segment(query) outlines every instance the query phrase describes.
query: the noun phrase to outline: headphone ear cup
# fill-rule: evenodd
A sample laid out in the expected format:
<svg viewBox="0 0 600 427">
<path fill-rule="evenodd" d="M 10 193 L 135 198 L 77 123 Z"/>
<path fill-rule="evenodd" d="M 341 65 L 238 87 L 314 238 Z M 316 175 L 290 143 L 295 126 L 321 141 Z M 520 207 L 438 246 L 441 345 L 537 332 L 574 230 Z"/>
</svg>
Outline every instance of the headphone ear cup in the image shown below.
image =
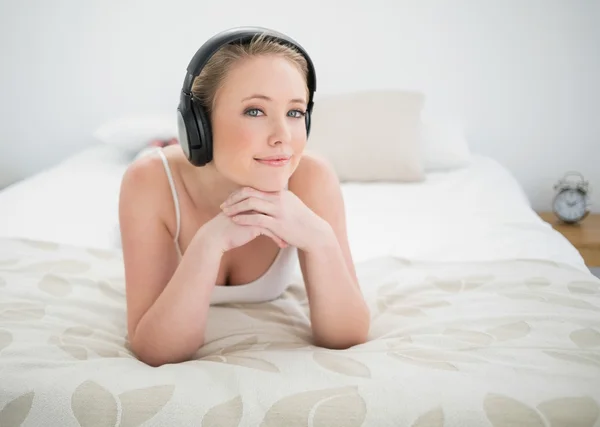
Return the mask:
<svg viewBox="0 0 600 427">
<path fill-rule="evenodd" d="M 311 112 L 307 110 L 305 116 L 305 121 L 306 131 L 307 139 L 310 133 L 311 123 Z"/>
<path fill-rule="evenodd" d="M 198 100 L 194 99 L 192 101 L 192 107 L 195 118 L 195 123 L 199 138 L 196 145 L 190 148 L 191 153 L 190 162 L 196 166 L 204 166 L 212 160 L 212 134 L 210 120 L 205 110 Z"/>
<path fill-rule="evenodd" d="M 191 161 L 192 153 L 192 147 L 195 145 L 199 138 L 196 123 L 189 98 L 182 96 L 181 103 L 177 110 L 178 141 L 184 153 L 189 161 Z"/>
</svg>

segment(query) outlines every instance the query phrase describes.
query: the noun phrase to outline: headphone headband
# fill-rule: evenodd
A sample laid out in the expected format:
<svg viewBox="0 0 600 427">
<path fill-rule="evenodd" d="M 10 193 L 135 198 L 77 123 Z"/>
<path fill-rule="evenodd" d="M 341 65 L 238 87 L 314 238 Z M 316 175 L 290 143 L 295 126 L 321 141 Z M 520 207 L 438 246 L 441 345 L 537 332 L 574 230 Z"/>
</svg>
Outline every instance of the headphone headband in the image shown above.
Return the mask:
<svg viewBox="0 0 600 427">
<path fill-rule="evenodd" d="M 307 78 L 307 84 L 309 91 L 309 98 L 307 103 L 306 122 L 307 137 L 310 130 L 310 116 L 312 111 L 314 92 L 316 92 L 316 75 L 313 62 L 308 54 L 300 44 L 286 35 L 271 29 L 260 27 L 247 26 L 227 29 L 209 38 L 197 51 L 188 64 L 186 76 L 182 87 L 178 109 L 179 142 L 191 163 L 197 166 L 202 166 L 212 160 L 212 135 L 210 121 L 204 107 L 193 96 L 191 92 L 194 80 L 201 72 L 212 56 L 222 47 L 229 44 L 246 43 L 256 36 L 264 35 L 268 38 L 297 50 L 306 60 L 308 69 Z"/>
<path fill-rule="evenodd" d="M 188 64 L 186 78 L 182 89 L 186 94 L 190 94 L 194 79 L 199 75 L 206 64 L 214 54 L 222 47 L 229 44 L 238 43 L 244 44 L 248 42 L 254 37 L 262 34 L 274 38 L 277 42 L 285 44 L 299 51 L 304 57 L 308 64 L 308 68 L 307 83 L 312 92 L 316 91 L 316 78 L 314 70 L 314 66 L 310 57 L 301 45 L 288 36 L 274 30 L 262 27 L 248 27 L 242 27 L 230 28 L 214 35 L 205 42 L 197 51 Z"/>
</svg>

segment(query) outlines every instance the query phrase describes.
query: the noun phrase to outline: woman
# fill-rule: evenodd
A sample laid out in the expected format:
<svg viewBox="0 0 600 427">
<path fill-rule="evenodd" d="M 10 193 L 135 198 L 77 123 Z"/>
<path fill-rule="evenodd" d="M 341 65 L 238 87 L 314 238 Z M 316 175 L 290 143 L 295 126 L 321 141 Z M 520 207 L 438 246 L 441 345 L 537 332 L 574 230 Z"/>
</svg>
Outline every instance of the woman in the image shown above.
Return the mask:
<svg viewBox="0 0 600 427">
<path fill-rule="evenodd" d="M 125 172 L 120 193 L 119 213 L 125 269 L 129 339 L 132 350 L 141 361 L 153 366 L 188 360 L 203 344 L 208 309 L 211 304 L 231 302 L 259 302 L 275 299 L 284 292 L 296 261 L 300 263 L 309 301 L 311 326 L 316 346 L 341 349 L 362 343 L 367 339 L 370 315 L 360 290 L 347 240 L 344 207 L 340 187 L 335 173 L 325 161 L 304 152 L 307 138 L 305 119 L 308 92 L 306 59 L 294 49 L 263 35 L 253 38 L 249 44 L 223 47 L 211 58 L 193 84 L 192 94 L 202 102 L 210 118 L 213 140 L 213 160 L 200 168 L 192 165 L 179 144 L 157 149 L 156 154 L 137 159 Z"/>
</svg>

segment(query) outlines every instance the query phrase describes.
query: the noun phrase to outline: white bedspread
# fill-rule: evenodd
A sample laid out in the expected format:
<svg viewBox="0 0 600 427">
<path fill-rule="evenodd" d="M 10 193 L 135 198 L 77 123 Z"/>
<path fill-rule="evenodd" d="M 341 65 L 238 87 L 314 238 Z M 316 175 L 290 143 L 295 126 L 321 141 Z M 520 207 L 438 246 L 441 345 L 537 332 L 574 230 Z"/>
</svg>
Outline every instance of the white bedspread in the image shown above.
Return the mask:
<svg viewBox="0 0 600 427">
<path fill-rule="evenodd" d="M 346 350 L 329 350 L 312 345 L 306 291 L 298 277 L 282 297 L 269 303 L 213 306 L 209 313 L 206 344 L 192 361 L 154 368 L 139 362 L 129 350 L 126 334 L 126 317 L 122 265 L 119 250 L 103 251 L 14 240 L 0 239 L 0 425 L 77 427 L 190 426 L 335 427 L 430 426 L 597 426 L 600 420 L 600 280 L 566 264 L 543 261 L 512 260 L 489 262 L 410 262 L 386 257 L 358 263 L 357 271 L 373 316 L 369 342 Z"/>
<path fill-rule="evenodd" d="M 113 248 L 118 240 L 117 228 L 118 224 L 118 201 L 121 178 L 128 164 L 128 156 L 108 145 L 97 145 L 82 151 L 56 166 L 17 183 L 0 192 L 0 236 L 21 237 L 46 241 L 100 248 Z"/>
<path fill-rule="evenodd" d="M 346 203 L 349 235 L 356 260 L 363 260 L 378 256 L 393 255 L 405 259 L 442 262 L 453 261 L 490 261 L 520 258 L 529 259 L 551 260 L 568 263 L 579 268 L 586 269 L 582 258 L 572 245 L 534 212 L 519 184 L 508 170 L 491 158 L 484 156 L 474 156 L 473 163 L 467 168 L 444 172 L 430 173 L 424 183 L 404 184 L 383 183 L 369 184 L 363 183 L 345 184 L 343 189 Z"/>
</svg>

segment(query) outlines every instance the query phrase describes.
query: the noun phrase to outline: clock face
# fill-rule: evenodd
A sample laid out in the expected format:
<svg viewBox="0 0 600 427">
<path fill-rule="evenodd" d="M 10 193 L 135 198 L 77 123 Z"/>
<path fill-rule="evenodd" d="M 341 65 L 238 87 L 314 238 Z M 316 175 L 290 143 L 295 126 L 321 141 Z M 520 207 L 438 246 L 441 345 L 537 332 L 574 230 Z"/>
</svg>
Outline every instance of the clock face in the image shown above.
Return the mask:
<svg viewBox="0 0 600 427">
<path fill-rule="evenodd" d="M 568 222 L 575 222 L 583 218 L 586 212 L 586 203 L 585 196 L 580 192 L 576 190 L 565 190 L 556 195 L 553 206 L 555 214 L 562 220 Z"/>
</svg>

